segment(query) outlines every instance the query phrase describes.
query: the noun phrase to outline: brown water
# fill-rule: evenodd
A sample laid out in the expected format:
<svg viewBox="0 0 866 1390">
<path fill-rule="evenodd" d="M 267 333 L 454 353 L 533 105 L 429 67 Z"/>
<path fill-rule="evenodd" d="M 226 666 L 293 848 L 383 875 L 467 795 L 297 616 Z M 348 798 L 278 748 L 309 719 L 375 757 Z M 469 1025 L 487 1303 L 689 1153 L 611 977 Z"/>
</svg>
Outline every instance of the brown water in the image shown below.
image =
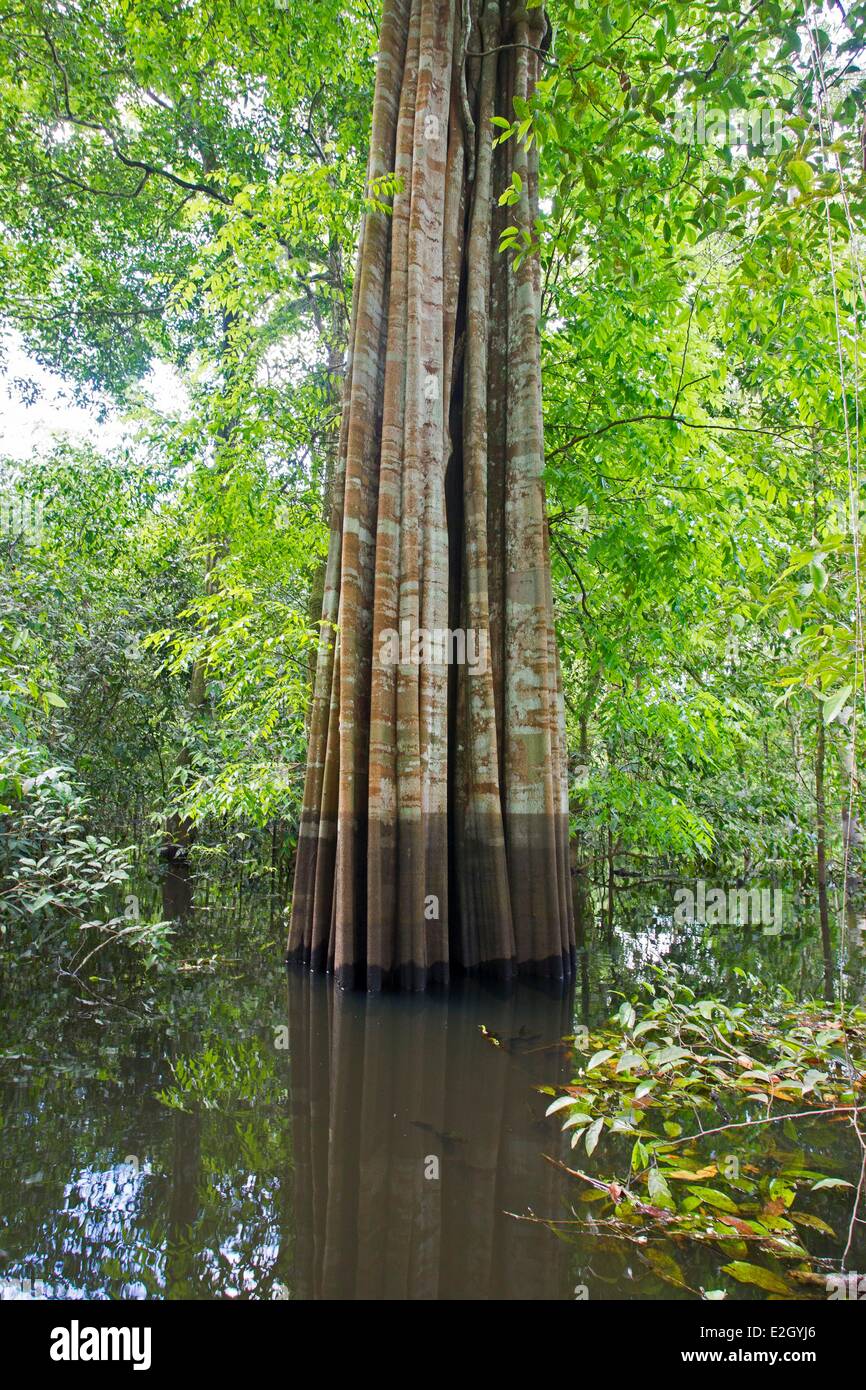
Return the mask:
<svg viewBox="0 0 866 1390">
<path fill-rule="evenodd" d="M 308 1298 L 562 1298 L 570 1295 L 567 1249 L 545 1229 L 509 1214 L 551 1216 L 563 1213 L 562 1177 L 542 1156 L 559 1150 L 557 1127 L 543 1117 L 548 1099 L 534 1088 L 565 1079 L 564 1052 L 558 1041 L 571 1027 L 570 998 L 552 998 L 523 985 L 505 998 L 482 986 L 469 985 L 423 1001 L 338 995 L 317 979 L 291 978 L 289 1000 L 292 1064 L 292 1120 L 295 1137 L 296 1295 Z"/>
<path fill-rule="evenodd" d="M 568 1298 L 568 1249 L 539 1224 L 510 1215 L 547 1217 L 563 1211 L 563 1179 L 542 1156 L 559 1150 L 559 1126 L 543 1117 L 548 1098 L 534 1088 L 566 1078 L 568 1053 L 559 1040 L 571 1027 L 572 1001 L 523 986 L 506 995 L 477 984 L 422 998 L 348 994 L 303 973 L 264 969 L 259 974 L 193 975 L 175 985 L 146 1021 L 57 989 L 40 1011 L 25 999 L 11 1025 L 16 1041 L 4 1051 L 0 1144 L 0 1271 L 4 1296 L 344 1298 Z"/>
<path fill-rule="evenodd" d="M 154 975 L 149 985 L 117 975 L 81 982 L 59 980 L 38 961 L 0 961 L 0 1295 L 115 1298 L 570 1299 L 689 1297 L 661 1281 L 637 1249 L 585 1224 L 549 1230 L 545 1219 L 592 1215 L 582 1187 L 544 1157 L 569 1156 L 557 1117 L 544 1118 L 549 1096 L 538 1091 L 572 1077 L 569 1035 L 576 1019 L 605 1018 L 655 960 L 680 959 L 694 987 L 734 998 L 742 985 L 733 968 L 742 964 L 809 994 L 821 989 L 822 969 L 814 922 L 778 939 L 747 931 L 674 938 L 667 923 L 643 920 L 582 957 L 577 1000 L 523 984 L 509 992 L 476 982 L 431 995 L 374 997 L 337 991 L 329 981 L 280 967 L 280 945 L 262 928 L 226 926 L 186 941 L 186 963 Z M 786 1143 L 803 1151 L 807 1166 L 852 1179 L 860 1162 L 847 1127 L 813 1122 Z M 719 1255 L 701 1248 L 678 1252 L 693 1288 L 717 1286 Z M 844 1234 L 851 1196 L 844 1188 L 814 1194 L 810 1208 Z M 838 1257 L 838 1238 L 809 1234 L 819 1253 Z M 863 997 L 859 967 L 848 997 Z M 763 1296 L 743 1287 L 730 1296 Z"/>
</svg>

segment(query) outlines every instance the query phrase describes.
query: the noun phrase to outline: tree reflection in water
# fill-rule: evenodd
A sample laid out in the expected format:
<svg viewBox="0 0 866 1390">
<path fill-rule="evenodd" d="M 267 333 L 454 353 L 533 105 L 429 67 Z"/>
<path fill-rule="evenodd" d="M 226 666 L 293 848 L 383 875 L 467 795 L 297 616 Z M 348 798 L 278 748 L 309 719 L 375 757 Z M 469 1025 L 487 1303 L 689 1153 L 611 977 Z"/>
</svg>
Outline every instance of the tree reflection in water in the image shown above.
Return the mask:
<svg viewBox="0 0 866 1390">
<path fill-rule="evenodd" d="M 561 1178 L 542 1157 L 568 1141 L 535 1086 L 570 1080 L 574 1069 L 556 1042 L 573 1031 L 570 997 L 551 997 L 523 983 L 510 996 L 473 982 L 432 997 L 342 995 L 326 981 L 290 972 L 289 980 L 245 926 L 250 952 L 234 966 L 156 974 L 145 1013 L 62 989 L 35 962 L 4 980 L 0 1063 L 0 1298 L 32 1288 L 35 1296 L 121 1298 L 574 1297 L 575 1286 L 587 1285 L 591 1298 L 671 1296 L 627 1244 L 588 1230 L 564 1243 L 549 1230 L 505 1215 L 568 1216 L 570 1202 L 587 1215 L 578 1184 Z M 687 926 L 680 934 L 637 899 L 609 954 L 597 940 L 580 960 L 580 1022 L 601 1023 L 659 959 L 677 960 L 694 991 L 736 1002 L 744 993 L 735 966 L 786 983 L 799 994 L 821 992 L 822 966 L 818 934 L 809 918 L 775 938 L 752 931 Z M 856 1182 L 841 1126 L 827 1126 L 816 1167 Z M 848 998 L 863 998 L 863 953 L 853 950 L 846 964 Z M 688 1282 L 714 1288 L 715 1266 L 691 1254 Z M 500 1044 L 484 1039 L 482 1023 Z"/>
<path fill-rule="evenodd" d="M 559 1149 L 558 1127 L 543 1118 L 548 1099 L 533 1087 L 563 1080 L 568 1070 L 560 1038 L 572 1031 L 572 999 L 523 984 L 505 993 L 473 980 L 434 997 L 372 997 L 335 990 L 324 980 L 290 970 L 289 989 L 292 1124 L 294 1139 L 296 1241 L 293 1298 L 569 1298 L 568 1248 L 543 1228 L 507 1214 L 562 1215 L 565 1192 L 559 1175 L 541 1156 Z"/>
</svg>

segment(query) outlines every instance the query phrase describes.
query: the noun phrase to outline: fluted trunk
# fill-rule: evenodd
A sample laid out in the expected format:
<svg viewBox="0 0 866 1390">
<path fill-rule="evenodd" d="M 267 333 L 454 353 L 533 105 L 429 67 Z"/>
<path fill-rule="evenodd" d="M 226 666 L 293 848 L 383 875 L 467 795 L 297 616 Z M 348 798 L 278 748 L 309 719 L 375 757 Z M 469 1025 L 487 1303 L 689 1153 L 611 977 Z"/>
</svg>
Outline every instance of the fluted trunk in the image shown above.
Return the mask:
<svg viewBox="0 0 866 1390">
<path fill-rule="evenodd" d="M 387 982 L 414 989 L 477 968 L 567 976 L 573 965 L 563 707 L 552 609 L 543 482 L 537 259 L 525 254 L 517 269 L 497 249 L 505 225 L 531 231 L 538 212 L 535 151 L 513 137 L 493 151 L 493 115 L 513 116 L 513 97 L 531 97 L 545 36 L 545 16 L 512 1 L 458 0 L 384 0 L 369 167 L 370 180 L 394 172 L 401 181 L 390 214 L 372 210 L 364 220 L 357 268 L 341 438 L 289 943 L 289 959 L 334 972 L 341 983 L 375 989 Z M 514 173 L 521 200 L 500 210 L 497 200 Z"/>
</svg>

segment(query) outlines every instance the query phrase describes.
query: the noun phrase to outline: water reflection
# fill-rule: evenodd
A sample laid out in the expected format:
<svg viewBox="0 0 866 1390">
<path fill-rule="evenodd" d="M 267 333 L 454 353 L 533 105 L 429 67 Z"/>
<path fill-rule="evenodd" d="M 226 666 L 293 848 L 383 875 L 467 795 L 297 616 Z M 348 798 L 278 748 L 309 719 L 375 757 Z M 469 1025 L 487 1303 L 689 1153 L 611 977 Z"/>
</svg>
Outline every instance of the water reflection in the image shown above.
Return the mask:
<svg viewBox="0 0 866 1390">
<path fill-rule="evenodd" d="M 30 963 L 0 973 L 0 1296 L 117 1298 L 572 1298 L 579 1284 L 594 1298 L 672 1296 L 629 1244 L 589 1229 L 565 1243 L 546 1228 L 505 1215 L 568 1216 L 570 1202 L 585 1216 L 579 1185 L 561 1177 L 542 1157 L 564 1141 L 536 1086 L 571 1079 L 572 1067 L 557 1040 L 573 1030 L 572 998 L 552 998 L 525 984 L 506 996 L 480 984 L 466 984 L 438 997 L 368 997 L 335 992 L 327 981 L 282 971 L 272 937 L 231 920 L 189 952 L 193 969 L 156 972 L 144 997 L 109 981 L 102 1000 Z M 670 918 L 643 901 L 610 941 L 590 937 L 578 963 L 577 1021 L 600 1024 L 659 959 L 678 960 L 690 986 L 734 1002 L 744 994 L 738 967 L 808 995 L 822 990 L 821 944 L 813 921 L 772 939 L 753 929 L 708 930 L 695 923 L 673 934 Z M 847 1128 L 836 1124 L 797 1138 L 811 1168 L 857 1183 L 860 1161 Z M 866 966 L 852 926 L 843 959 L 846 998 L 863 1000 Z M 848 1229 L 849 1188 L 825 1192 L 819 1213 L 842 1234 Z M 716 1278 L 717 1260 L 693 1251 L 680 1254 L 693 1288 Z M 244 942 L 247 954 L 228 955 L 228 940 Z"/>
<path fill-rule="evenodd" d="M 522 985 L 506 996 L 473 982 L 428 999 L 372 998 L 332 990 L 324 980 L 291 971 L 289 981 L 292 1120 L 294 1137 L 296 1245 L 293 1296 L 301 1298 L 376 1299 L 569 1298 L 568 1249 L 545 1229 L 507 1214 L 556 1215 L 563 1210 L 563 1189 L 559 1174 L 540 1156 L 558 1147 L 557 1127 L 544 1119 L 546 1098 L 533 1087 L 562 1080 L 568 1068 L 559 1039 L 571 1029 L 572 1001 Z"/>
</svg>

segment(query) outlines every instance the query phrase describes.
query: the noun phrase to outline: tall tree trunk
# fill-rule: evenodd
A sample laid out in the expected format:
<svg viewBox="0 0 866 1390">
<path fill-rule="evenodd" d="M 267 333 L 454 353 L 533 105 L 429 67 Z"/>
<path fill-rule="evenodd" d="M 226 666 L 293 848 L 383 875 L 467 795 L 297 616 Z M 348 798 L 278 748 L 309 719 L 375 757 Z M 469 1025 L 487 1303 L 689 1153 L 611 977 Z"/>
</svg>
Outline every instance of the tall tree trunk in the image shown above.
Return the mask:
<svg viewBox="0 0 866 1390">
<path fill-rule="evenodd" d="M 816 812 L 816 872 L 819 913 L 824 969 L 824 992 L 827 999 L 833 999 L 833 966 L 829 919 L 827 883 L 826 830 L 825 769 L 826 758 L 825 729 L 822 709 L 818 707 L 815 776 Z"/>
<path fill-rule="evenodd" d="M 413 989 L 485 966 L 507 976 L 523 968 L 560 978 L 573 970 L 574 943 L 568 864 L 568 818 L 563 704 L 553 620 L 543 482 L 537 257 L 526 254 L 516 269 L 495 251 L 505 224 L 530 234 L 538 211 L 535 151 L 513 137 L 493 151 L 493 115 L 513 116 L 513 99 L 532 96 L 546 24 L 542 10 L 481 0 L 384 0 L 369 166 L 370 180 L 395 172 L 401 182 L 390 216 L 372 210 L 364 220 L 356 277 L 340 447 L 289 942 L 289 959 L 334 972 L 341 983 L 376 989 L 387 981 Z M 514 175 L 520 201 L 500 211 L 496 202 Z M 459 644 L 434 640 L 455 630 L 466 635 L 463 661 Z"/>
<path fill-rule="evenodd" d="M 849 711 L 842 752 L 842 764 L 845 775 L 843 779 L 843 802 L 841 810 L 845 901 L 846 909 L 856 911 L 861 902 L 862 888 L 862 863 L 863 831 L 858 812 L 860 792 L 856 747 L 857 724 L 853 712 Z"/>
<path fill-rule="evenodd" d="M 319 336 L 327 345 L 327 359 L 325 373 L 325 405 L 327 422 L 319 444 L 324 460 L 324 470 L 321 479 L 314 478 L 321 488 L 322 520 L 326 523 L 330 521 L 334 500 L 333 496 L 340 442 L 340 409 L 346 350 L 346 315 L 341 298 L 335 294 L 331 299 L 329 318 L 327 322 L 318 304 L 316 295 L 310 292 L 311 307 Z M 323 559 L 316 569 L 311 585 L 309 603 L 310 620 L 313 625 L 321 619 L 327 571 L 327 560 Z M 340 253 L 338 240 L 334 237 L 329 247 L 328 261 L 332 285 L 340 281 Z M 310 681 L 316 681 L 317 651 L 310 647 Z"/>
</svg>

